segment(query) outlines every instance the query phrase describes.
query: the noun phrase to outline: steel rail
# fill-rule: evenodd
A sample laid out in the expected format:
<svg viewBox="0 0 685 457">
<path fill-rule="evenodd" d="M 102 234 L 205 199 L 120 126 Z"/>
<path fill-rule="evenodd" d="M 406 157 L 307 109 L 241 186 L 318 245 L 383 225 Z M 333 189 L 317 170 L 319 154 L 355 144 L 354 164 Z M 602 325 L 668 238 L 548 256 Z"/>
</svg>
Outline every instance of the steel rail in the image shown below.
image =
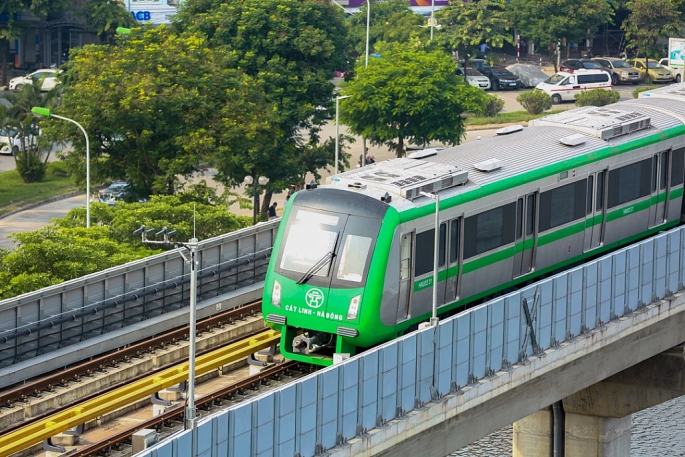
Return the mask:
<svg viewBox="0 0 685 457">
<path fill-rule="evenodd" d="M 0 457 L 5 457 L 39 443 L 53 436 L 141 399 L 148 397 L 164 389 L 180 383 L 188 378 L 188 363 L 185 362 L 114 390 L 104 395 L 69 408 L 7 434 L 0 436 Z M 281 336 L 278 332 L 269 330 L 250 338 L 233 343 L 198 357 L 196 361 L 196 377 L 228 363 L 242 358 L 276 344 Z"/>
<path fill-rule="evenodd" d="M 303 367 L 313 371 L 322 368 L 294 361 L 288 361 L 265 369 L 255 375 L 202 397 L 196 401 L 196 406 L 203 409 L 208 408 L 215 404 L 220 404 L 222 400 L 226 399 L 230 400 L 242 391 L 259 386 L 290 371 L 299 370 Z M 158 429 L 173 420 L 181 420 L 184 411 L 183 404 L 178 404 L 159 415 L 117 433 L 94 444 L 70 452 L 70 457 L 87 457 L 101 454 L 129 439 L 135 432 L 145 429 Z"/>
<path fill-rule="evenodd" d="M 117 364 L 126 362 L 130 359 L 188 338 L 188 324 L 165 333 L 113 351 L 95 359 L 87 361 L 77 365 L 41 378 L 4 391 L 0 395 L 0 407 L 11 408 L 13 403 L 26 401 L 29 396 L 40 397 L 42 392 L 54 390 L 54 386 L 62 386 L 71 381 L 77 381 L 80 377 L 87 376 L 96 371 L 103 371 L 108 367 L 116 367 Z M 261 300 L 207 318 L 198 322 L 197 327 L 198 332 L 211 329 L 241 319 L 246 315 L 254 315 L 261 310 Z"/>
</svg>

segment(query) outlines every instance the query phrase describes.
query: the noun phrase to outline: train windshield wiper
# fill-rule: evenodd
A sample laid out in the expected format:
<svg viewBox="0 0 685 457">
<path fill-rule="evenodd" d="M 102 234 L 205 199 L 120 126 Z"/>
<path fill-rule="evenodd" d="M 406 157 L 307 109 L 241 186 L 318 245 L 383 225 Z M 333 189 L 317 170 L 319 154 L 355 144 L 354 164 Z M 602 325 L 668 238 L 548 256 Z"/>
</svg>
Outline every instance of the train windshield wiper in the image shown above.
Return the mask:
<svg viewBox="0 0 685 457">
<path fill-rule="evenodd" d="M 328 252 L 325 256 L 313 265 L 300 279 L 296 284 L 301 285 L 305 283 L 327 264 L 332 260 L 335 255 L 335 251 L 333 250 Z"/>
</svg>

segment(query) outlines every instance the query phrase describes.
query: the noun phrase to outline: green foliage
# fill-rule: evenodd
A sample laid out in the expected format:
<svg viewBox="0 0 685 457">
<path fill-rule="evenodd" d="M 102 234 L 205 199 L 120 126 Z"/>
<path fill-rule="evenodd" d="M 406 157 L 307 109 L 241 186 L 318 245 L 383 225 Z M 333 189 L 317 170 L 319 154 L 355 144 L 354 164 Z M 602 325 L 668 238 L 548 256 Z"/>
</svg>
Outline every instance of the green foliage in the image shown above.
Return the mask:
<svg viewBox="0 0 685 457">
<path fill-rule="evenodd" d="M 477 117 L 492 117 L 496 116 L 504 107 L 505 101 L 500 98 L 496 95 L 492 95 L 486 94 L 481 103 L 474 113 Z"/>
<path fill-rule="evenodd" d="M 30 110 L 36 106 L 51 108 L 57 104 L 59 95 L 57 87 L 45 93 L 41 91 L 42 80 L 34 83 L 23 85 L 20 90 L 9 94 L 5 97 L 11 107 L 0 106 L 0 119 L 3 125 L 9 126 L 17 131 L 17 135 L 25 140 L 21 142 L 21 149 L 14 157 L 17 170 L 25 183 L 33 183 L 42 181 L 45 176 L 46 164 L 50 156 L 51 144 L 44 138 L 38 135 L 40 124 L 47 121 L 35 115 Z"/>
<path fill-rule="evenodd" d="M 384 144 L 396 153 L 397 157 L 405 156 L 406 143 L 424 145 L 434 140 L 457 145 L 465 135 L 464 122 L 461 114 L 467 111 L 472 112 L 480 106 L 484 97 L 483 92 L 461 81 L 454 71 L 454 62 L 450 56 L 440 51 L 427 51 L 400 45 L 386 45 L 382 51 L 383 57 L 369 62 L 368 69 L 359 64 L 356 70 L 358 77 L 349 83 L 342 93 L 352 96 L 341 107 L 341 122 L 348 126 L 353 133 L 370 139 L 373 144 Z"/>
<path fill-rule="evenodd" d="M 648 85 L 644 86 L 640 86 L 635 88 L 632 92 L 633 98 L 636 99 L 638 98 L 640 93 L 643 92 L 656 89 L 661 86 L 651 85 Z"/>
<path fill-rule="evenodd" d="M 128 181 L 135 196 L 146 197 L 152 194 L 173 194 L 180 186 L 180 178 L 189 177 L 216 154 L 238 156 L 263 135 L 268 138 L 270 107 L 263 101 L 261 85 L 241 72 L 231 68 L 233 57 L 226 51 L 210 48 L 203 37 L 191 34 L 181 37 L 164 26 L 155 27 L 147 26 L 142 29 L 134 28 L 131 35 L 123 37 L 121 46 L 87 46 L 72 51 L 64 80 L 62 106 L 55 111 L 81 123 L 89 134 L 92 182 Z M 44 136 L 71 141 L 74 150 L 61 153 L 77 183 L 83 186 L 85 179 L 85 138 L 81 131 L 70 123 L 52 121 L 44 130 Z"/>
<path fill-rule="evenodd" d="M 620 95 L 619 91 L 597 88 L 581 92 L 575 95 L 576 102 L 575 103 L 576 106 L 594 106 L 599 107 L 618 102 Z"/>
<path fill-rule="evenodd" d="M 530 114 L 539 114 L 546 110 L 550 109 L 552 106 L 552 98 L 547 94 L 538 90 L 534 90 L 519 94 L 516 99 Z"/>
<path fill-rule="evenodd" d="M 58 177 L 69 177 L 70 175 L 69 171 L 65 163 L 61 161 L 54 161 L 47 164 L 47 172 L 53 176 Z"/>
<path fill-rule="evenodd" d="M 537 43 L 542 48 L 547 47 L 551 56 L 556 52 L 557 40 L 564 39 L 568 42 L 580 42 L 587 38 L 593 38 L 599 26 L 610 21 L 613 16 L 616 2 L 612 0 L 511 0 L 507 12 L 516 29 L 520 34 Z"/>
<path fill-rule="evenodd" d="M 660 39 L 672 36 L 678 36 L 682 34 L 682 26 L 680 22 L 680 14 L 671 0 L 631 0 L 626 3 L 626 7 L 631 11 L 621 27 L 626 33 L 628 44 L 639 48 L 640 53 L 648 57 L 661 57 L 660 50 L 661 46 L 656 42 Z"/>
<path fill-rule="evenodd" d="M 401 43 L 408 43 L 413 37 L 418 37 L 423 41 L 427 41 L 430 32 L 428 28 L 424 27 L 425 19 L 411 10 L 406 0 L 390 0 L 382 2 L 373 2 L 370 10 L 369 45 L 370 52 L 374 52 L 376 42 Z M 360 55 L 360 60 L 365 58 L 367 14 L 367 7 L 365 3 L 360 8 L 359 12 L 353 15 L 346 21 L 349 31 L 349 46 L 355 54 Z"/>
<path fill-rule="evenodd" d="M 77 190 L 73 185 L 69 177 L 57 176 L 51 172 L 51 168 L 49 165 L 45 178 L 42 182 L 32 183 L 25 183 L 18 173 L 16 169 L 3 172 L 0 172 L 0 214 L 16 209 L 21 206 L 28 204 L 42 201 L 48 198 L 68 193 Z"/>
<path fill-rule="evenodd" d="M 493 124 L 522 123 L 538 118 L 544 115 L 550 115 L 559 113 L 566 110 L 551 110 L 545 113 L 531 114 L 526 111 L 502 112 L 493 117 L 479 117 L 471 116 L 466 119 L 466 125 L 481 126 Z"/>
<path fill-rule="evenodd" d="M 247 144 L 242 151 L 227 151 L 220 143 L 213 154 L 213 164 L 219 173 L 214 177 L 230 187 L 241 184 L 245 175 L 264 176 L 270 178 L 261 210 L 265 211 L 269 203 L 271 194 L 302 182 L 305 175 L 333 162 L 333 152 L 327 145 L 320 142 L 319 133 L 334 107 L 334 86 L 329 82 L 333 71 L 347 69 L 347 33 L 343 10 L 332 2 L 313 0 L 263 0 L 227 2 L 223 0 L 184 0 L 173 20 L 176 29 L 186 33 L 197 33 L 206 38 L 209 46 L 229 52 L 234 58 L 229 65 L 244 72 L 260 82 L 265 98 L 272 106 L 267 130 Z M 327 110 L 316 110 L 320 106 Z"/>
<path fill-rule="evenodd" d="M 148 256 L 166 249 L 174 249 L 173 245 L 152 245 L 143 244 L 139 235 L 135 236 L 131 233 L 143 223 L 148 228 L 178 230 L 173 240 L 184 241 L 196 235 L 200 240 L 226 233 L 251 225 L 251 218 L 232 215 L 222 200 L 204 182 L 190 188 L 189 192 L 171 196 L 154 196 L 149 203 L 123 203 L 111 206 L 96 202 L 91 205 L 92 228 L 85 229 L 85 208 L 72 209 L 66 216 L 35 232 L 18 233 L 10 235 L 18 245 L 12 253 L 0 248 L 0 299 L 8 298 Z"/>
<path fill-rule="evenodd" d="M 87 25 L 95 30 L 98 35 L 108 35 L 108 39 L 114 34 L 117 27 L 123 27 L 130 28 L 138 24 L 133 17 L 118 0 L 90 0 L 83 8 L 81 14 L 85 17 Z"/>
<path fill-rule="evenodd" d="M 493 48 L 500 48 L 507 42 L 513 44 L 513 39 L 509 30 L 512 25 L 505 13 L 506 4 L 504 0 L 481 0 L 476 2 L 472 1 L 467 2 L 455 1 L 435 13 L 436 18 L 441 27 L 435 38 L 437 43 L 450 53 L 457 50 L 464 51 L 464 58 L 468 53 L 469 49 L 475 47 L 484 42 Z"/>
</svg>

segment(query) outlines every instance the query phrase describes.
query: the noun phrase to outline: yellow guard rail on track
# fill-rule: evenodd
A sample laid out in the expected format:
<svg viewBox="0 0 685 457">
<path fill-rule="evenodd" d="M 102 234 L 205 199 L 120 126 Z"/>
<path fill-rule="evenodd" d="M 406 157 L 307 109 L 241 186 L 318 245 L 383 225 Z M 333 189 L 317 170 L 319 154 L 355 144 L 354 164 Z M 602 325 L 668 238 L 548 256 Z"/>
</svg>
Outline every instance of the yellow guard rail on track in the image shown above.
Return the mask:
<svg viewBox="0 0 685 457">
<path fill-rule="evenodd" d="M 151 395 L 188 379 L 188 361 L 112 391 L 108 393 L 50 416 L 0 437 L 0 457 L 5 457 L 30 447 L 69 429 Z M 196 361 L 196 376 L 206 373 L 221 366 L 276 344 L 280 337 L 280 332 L 266 331 L 246 340 L 237 342 L 198 357 Z"/>
</svg>

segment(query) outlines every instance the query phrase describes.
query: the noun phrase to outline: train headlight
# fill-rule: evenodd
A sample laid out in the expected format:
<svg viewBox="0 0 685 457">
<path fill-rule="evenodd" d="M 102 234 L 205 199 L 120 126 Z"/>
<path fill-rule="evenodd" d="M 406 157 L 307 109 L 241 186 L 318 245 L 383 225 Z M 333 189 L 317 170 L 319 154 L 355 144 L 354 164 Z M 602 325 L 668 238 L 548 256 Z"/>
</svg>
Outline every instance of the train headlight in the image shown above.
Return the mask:
<svg viewBox="0 0 685 457">
<path fill-rule="evenodd" d="M 272 305 L 280 308 L 281 306 L 281 286 L 279 282 L 275 280 L 274 279 L 274 283 L 272 291 L 271 302 Z"/>
<path fill-rule="evenodd" d="M 347 320 L 353 320 L 357 319 L 361 295 L 357 295 L 351 299 L 347 314 Z"/>
</svg>

